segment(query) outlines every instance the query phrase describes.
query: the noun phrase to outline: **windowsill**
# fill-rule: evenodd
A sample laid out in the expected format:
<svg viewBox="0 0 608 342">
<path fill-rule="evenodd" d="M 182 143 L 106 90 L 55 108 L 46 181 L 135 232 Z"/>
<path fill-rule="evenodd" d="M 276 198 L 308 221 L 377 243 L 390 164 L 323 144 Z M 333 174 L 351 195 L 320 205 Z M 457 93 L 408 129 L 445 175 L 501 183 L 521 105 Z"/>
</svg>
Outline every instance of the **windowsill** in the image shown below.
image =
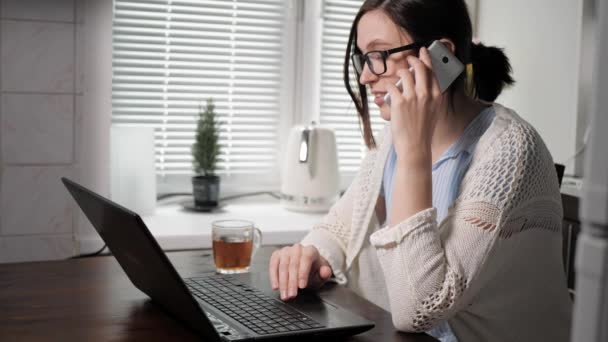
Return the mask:
<svg viewBox="0 0 608 342">
<path fill-rule="evenodd" d="M 292 244 L 301 240 L 322 217 L 325 213 L 304 213 L 294 212 L 284 209 L 278 201 L 257 196 L 249 199 L 231 201 L 219 211 L 210 213 L 202 213 L 186 211 L 178 203 L 159 204 L 154 215 L 144 216 L 142 218 L 161 247 L 164 251 L 191 249 L 211 248 L 211 222 L 215 220 L 228 219 L 242 219 L 252 221 L 263 232 L 262 245 Z M 97 235 L 96 237 L 88 237 L 80 240 L 81 251 L 90 251 L 98 249 L 103 243 Z"/>
</svg>

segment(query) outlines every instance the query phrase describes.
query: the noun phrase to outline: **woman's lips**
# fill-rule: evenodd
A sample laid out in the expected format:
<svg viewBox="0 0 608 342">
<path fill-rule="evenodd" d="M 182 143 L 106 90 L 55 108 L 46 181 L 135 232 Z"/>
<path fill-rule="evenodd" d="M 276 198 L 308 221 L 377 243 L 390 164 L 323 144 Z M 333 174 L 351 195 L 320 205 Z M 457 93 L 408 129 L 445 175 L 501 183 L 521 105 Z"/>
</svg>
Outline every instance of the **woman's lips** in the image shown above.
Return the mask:
<svg viewBox="0 0 608 342">
<path fill-rule="evenodd" d="M 375 93 L 374 103 L 379 107 L 381 107 L 384 103 L 384 99 L 385 93 L 377 93 L 376 95 Z"/>
</svg>

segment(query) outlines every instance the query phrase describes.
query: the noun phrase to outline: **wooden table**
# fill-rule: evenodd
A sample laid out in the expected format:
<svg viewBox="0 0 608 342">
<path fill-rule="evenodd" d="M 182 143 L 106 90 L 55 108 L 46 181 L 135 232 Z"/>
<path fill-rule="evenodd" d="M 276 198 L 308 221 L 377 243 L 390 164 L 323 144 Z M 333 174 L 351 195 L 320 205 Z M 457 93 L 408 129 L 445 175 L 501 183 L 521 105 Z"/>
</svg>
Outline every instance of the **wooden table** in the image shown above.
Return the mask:
<svg viewBox="0 0 608 342">
<path fill-rule="evenodd" d="M 0 341 L 167 341 L 171 340 L 190 341 L 201 340 L 198 336 L 163 312 L 142 293 L 132 285 L 112 255 L 96 257 L 59 261 L 13 264 L 0 264 Z M 341 305 L 376 323 L 376 328 L 352 338 L 348 341 L 437 341 L 428 335 L 400 333 L 393 328 L 390 314 L 343 287 L 330 284 L 320 290 L 320 295 L 327 300 Z M 213 271 L 213 262 L 209 251 L 172 252 L 167 254 L 178 272 L 185 277 L 195 276 Z M 265 272 L 270 255 L 276 247 L 264 247 L 255 256 L 252 272 Z"/>
</svg>

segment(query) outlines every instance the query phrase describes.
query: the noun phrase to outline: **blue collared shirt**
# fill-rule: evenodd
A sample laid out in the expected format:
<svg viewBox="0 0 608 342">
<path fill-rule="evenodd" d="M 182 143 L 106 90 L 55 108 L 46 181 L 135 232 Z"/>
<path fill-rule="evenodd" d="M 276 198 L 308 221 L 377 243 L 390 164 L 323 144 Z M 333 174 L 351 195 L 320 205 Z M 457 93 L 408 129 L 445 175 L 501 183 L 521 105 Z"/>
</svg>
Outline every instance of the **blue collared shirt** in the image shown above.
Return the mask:
<svg viewBox="0 0 608 342">
<path fill-rule="evenodd" d="M 459 139 L 448 148 L 443 154 L 432 166 L 432 203 L 437 211 L 437 221 L 441 222 L 446 216 L 449 208 L 458 196 L 461 181 L 470 164 L 473 152 L 480 138 L 492 122 L 495 116 L 495 109 L 491 106 L 486 108 L 475 117 L 469 124 Z M 392 146 L 385 166 L 383 177 L 382 192 L 385 196 L 387 223 L 390 218 L 391 203 L 395 165 L 397 156 Z M 453 342 L 457 341 L 450 328 L 446 320 L 427 333 L 443 342 Z"/>
</svg>

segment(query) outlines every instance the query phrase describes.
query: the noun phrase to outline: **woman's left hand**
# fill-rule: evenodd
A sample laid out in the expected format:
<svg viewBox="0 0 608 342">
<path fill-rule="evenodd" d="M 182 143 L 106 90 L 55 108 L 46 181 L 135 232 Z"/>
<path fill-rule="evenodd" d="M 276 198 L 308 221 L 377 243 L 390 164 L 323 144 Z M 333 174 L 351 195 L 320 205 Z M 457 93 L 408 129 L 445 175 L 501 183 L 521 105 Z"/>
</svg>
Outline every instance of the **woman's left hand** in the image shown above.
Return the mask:
<svg viewBox="0 0 608 342">
<path fill-rule="evenodd" d="M 407 57 L 409 65 L 413 67 L 413 72 L 403 69 L 396 71 L 402 81 L 403 89 L 402 93 L 395 85 L 391 84 L 387 87 L 391 97 L 391 127 L 395 149 L 398 158 L 414 158 L 419 157 L 421 153 L 429 153 L 426 157 L 430 157 L 431 152 L 430 148 L 432 136 L 440 113 L 447 110 L 446 94 L 442 94 L 433 71 L 432 62 L 427 49 L 423 47 L 419 53 L 419 58 L 412 56 Z"/>
</svg>

